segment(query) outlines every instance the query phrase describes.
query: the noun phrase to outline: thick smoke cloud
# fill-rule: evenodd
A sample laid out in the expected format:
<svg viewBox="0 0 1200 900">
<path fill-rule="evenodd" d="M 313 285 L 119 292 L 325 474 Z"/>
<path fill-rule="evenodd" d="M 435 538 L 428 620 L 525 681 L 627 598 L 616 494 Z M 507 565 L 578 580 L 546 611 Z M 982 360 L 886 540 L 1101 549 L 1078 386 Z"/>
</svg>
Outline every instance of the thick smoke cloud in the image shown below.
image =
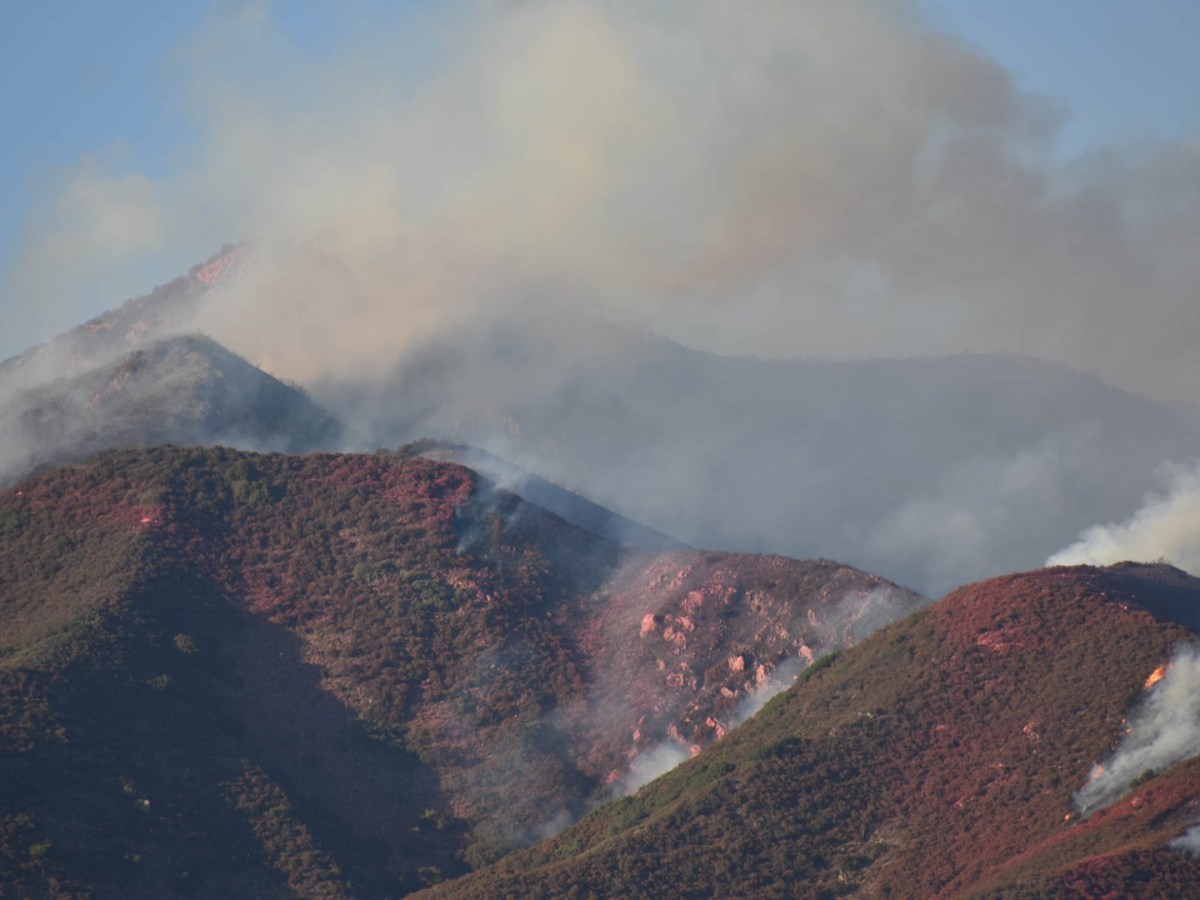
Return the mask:
<svg viewBox="0 0 1200 900">
<path fill-rule="evenodd" d="M 1200 469 L 1187 470 L 1176 467 L 1171 474 L 1169 488 L 1165 494 L 1156 494 L 1147 498 L 1145 505 L 1124 522 L 1097 525 L 1084 532 L 1076 542 L 1050 557 L 1046 565 L 1064 565 L 1083 564 L 1106 565 L 1125 560 L 1146 561 L 1166 560 L 1193 573 L 1200 573 Z"/>
<path fill-rule="evenodd" d="M 249 236 L 263 249 L 255 270 L 200 322 L 219 339 L 283 377 L 298 379 L 391 361 L 403 345 L 481 315 L 507 316 L 538 298 L 721 351 L 848 357 L 1001 350 L 1053 357 L 1164 398 L 1186 399 L 1196 375 L 1194 299 L 1200 156 L 1190 144 L 1053 162 L 1056 114 L 1044 103 L 1018 92 L 1002 68 L 924 22 L 911 4 L 851 0 L 837 4 L 764 1 L 752 9 L 715 0 L 662 0 L 649 4 L 537 0 L 527 3 L 448 4 L 354 38 L 329 59 L 308 58 L 278 35 L 264 6 L 220 13 L 184 53 L 191 92 L 180 100 L 201 138 L 164 177 L 90 163 L 67 175 L 49 218 L 30 232 L 25 257 L 8 281 L 62 306 L 112 264 L 131 267 Z"/>
<path fill-rule="evenodd" d="M 1180 648 L 1173 657 L 1163 679 L 1153 686 L 1129 722 L 1129 732 L 1113 755 L 1094 767 L 1087 782 L 1075 795 L 1075 808 L 1085 815 L 1114 802 L 1129 790 L 1137 778 L 1147 771 L 1157 773 L 1200 753 L 1200 646 L 1188 645 Z"/>
</svg>

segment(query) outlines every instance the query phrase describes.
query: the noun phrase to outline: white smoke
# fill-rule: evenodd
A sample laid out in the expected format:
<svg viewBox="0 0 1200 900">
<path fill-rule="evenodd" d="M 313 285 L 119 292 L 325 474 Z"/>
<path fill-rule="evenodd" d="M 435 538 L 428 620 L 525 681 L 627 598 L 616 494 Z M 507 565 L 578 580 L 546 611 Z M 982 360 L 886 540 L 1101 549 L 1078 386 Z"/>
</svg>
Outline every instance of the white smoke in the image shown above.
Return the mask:
<svg viewBox="0 0 1200 900">
<path fill-rule="evenodd" d="M 1200 857 L 1200 826 L 1193 826 L 1180 837 L 1171 842 L 1170 846 L 1196 857 Z"/>
<path fill-rule="evenodd" d="M 1054 358 L 1154 396 L 1194 403 L 1200 322 L 1194 314 L 1200 264 L 1189 237 L 1200 231 L 1200 144 L 1158 145 L 1067 160 L 1055 152 L 1056 117 L 1043 100 L 1021 93 L 1001 66 L 936 26 L 918 3 L 887 0 L 762 0 L 751 7 L 722 0 L 527 0 L 464 0 L 349 29 L 328 55 L 310 55 L 277 28 L 268 4 L 215 4 L 204 29 L 174 55 L 172 108 L 196 136 L 164 171 L 142 172 L 99 155 L 48 182 L 15 264 L 0 276 L 5 321 L 59 329 L 181 270 L 227 240 L 251 240 L 255 251 L 240 274 L 212 291 L 191 327 L 328 402 L 321 385 L 383 383 L 373 376 L 494 322 L 589 321 L 576 329 L 548 329 L 557 353 L 522 367 L 428 353 L 429 409 L 385 387 L 351 424 L 364 450 L 431 435 L 497 447 L 496 432 L 512 434 L 523 466 L 690 543 L 842 559 L 937 594 L 961 582 L 1034 565 L 1089 524 L 1121 515 L 1147 487 L 1149 467 L 1179 452 L 1146 440 L 1083 434 L 1069 412 L 1006 392 L 996 411 L 975 397 L 959 411 L 935 381 L 903 381 L 903 392 L 801 374 L 769 384 L 737 361 L 747 381 L 703 362 L 666 365 L 666 392 L 619 376 L 648 374 L 626 359 L 595 360 L 607 348 L 596 320 L 726 353 L 849 359 L 1001 351 Z M 404 411 L 384 435 L 367 428 L 390 415 L 389 399 Z M 625 389 L 587 405 L 589 387 Z"/>
<path fill-rule="evenodd" d="M 623 796 L 635 793 L 643 786 L 663 775 L 691 757 L 691 753 L 689 748 L 677 742 L 668 740 L 640 753 L 631 761 L 628 771 L 619 784 L 618 794 Z"/>
<path fill-rule="evenodd" d="M 791 687 L 806 666 L 800 657 L 792 657 L 783 661 L 770 675 L 767 679 L 753 689 L 737 706 L 731 718 L 731 726 L 740 725 L 757 713 L 775 696 Z"/>
<path fill-rule="evenodd" d="M 1193 573 L 1200 573 L 1200 468 L 1186 469 L 1170 468 L 1170 485 L 1165 494 L 1151 495 L 1136 513 L 1124 522 L 1097 525 L 1084 532 L 1078 541 L 1050 557 L 1046 565 L 1065 565 L 1082 564 L 1105 565 L 1127 560 L 1140 561 L 1168 560 L 1177 566 Z"/>
<path fill-rule="evenodd" d="M 1145 773 L 1157 773 L 1200 753 L 1200 645 L 1184 645 L 1176 651 L 1162 680 L 1150 688 L 1144 700 L 1129 719 L 1129 731 L 1114 754 L 1093 767 L 1087 782 L 1074 796 L 1076 810 L 1085 815 L 1110 804 L 1130 790 L 1136 780 Z"/>
</svg>

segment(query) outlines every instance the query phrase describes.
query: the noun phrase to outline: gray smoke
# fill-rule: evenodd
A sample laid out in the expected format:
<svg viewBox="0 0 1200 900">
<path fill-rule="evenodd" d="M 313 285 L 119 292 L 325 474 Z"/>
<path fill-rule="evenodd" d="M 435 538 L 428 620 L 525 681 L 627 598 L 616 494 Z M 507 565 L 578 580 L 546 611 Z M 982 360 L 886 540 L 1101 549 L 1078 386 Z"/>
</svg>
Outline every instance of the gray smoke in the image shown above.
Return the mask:
<svg viewBox="0 0 1200 900">
<path fill-rule="evenodd" d="M 673 741 L 665 741 L 639 753 L 629 764 L 628 771 L 618 786 L 617 791 L 618 796 L 626 796 L 637 792 L 642 787 L 671 770 L 692 756 L 689 746 Z"/>
<path fill-rule="evenodd" d="M 1200 857 L 1200 826 L 1193 826 L 1178 838 L 1171 842 L 1170 846 L 1180 850 L 1193 856 Z"/>
<path fill-rule="evenodd" d="M 1197 373 L 1195 296 L 1198 154 L 1193 145 L 1159 145 L 1059 161 L 1053 151 L 1058 117 L 1044 100 L 1021 93 L 1000 66 L 924 20 L 914 4 L 852 0 L 835 4 L 765 0 L 750 9 L 718 0 L 660 0 L 647 4 L 537 0 L 520 4 L 477 2 L 439 5 L 391 27 L 365 27 L 328 59 L 311 59 L 279 35 L 263 5 L 217 11 L 184 53 L 190 93 L 177 99 L 201 137 L 176 169 L 156 177 L 88 160 L 67 174 L 26 236 L 24 255 L 7 277 L 5 294 L 78 319 L 79 295 L 107 274 L 249 235 L 263 248 L 252 272 L 201 318 L 206 331 L 278 375 L 296 379 L 390 363 L 402 347 L 485 313 L 514 312 L 535 298 L 724 352 L 835 357 L 1011 351 L 1058 359 L 1159 397 L 1188 400 Z"/>
<path fill-rule="evenodd" d="M 741 701 L 734 711 L 730 722 L 732 726 L 740 725 L 761 710 L 769 700 L 791 687 L 806 666 L 805 661 L 797 657 L 792 657 L 783 661 L 770 675 L 767 680 L 760 684 Z"/>
</svg>

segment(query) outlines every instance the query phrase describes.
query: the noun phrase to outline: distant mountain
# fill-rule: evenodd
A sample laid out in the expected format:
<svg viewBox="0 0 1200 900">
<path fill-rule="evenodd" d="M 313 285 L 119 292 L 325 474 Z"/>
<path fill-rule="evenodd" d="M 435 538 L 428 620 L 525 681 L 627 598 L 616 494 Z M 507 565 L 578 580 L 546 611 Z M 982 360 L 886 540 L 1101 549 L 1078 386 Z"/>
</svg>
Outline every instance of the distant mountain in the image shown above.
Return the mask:
<svg viewBox="0 0 1200 900">
<path fill-rule="evenodd" d="M 204 336 L 185 336 L 152 341 L 107 363 L 85 368 L 60 378 L 8 391 L 0 380 L 0 420 L 6 424 L 0 434 L 0 484 L 8 483 L 36 466 L 82 459 L 102 449 L 172 443 L 190 445 L 224 443 L 245 447 L 296 452 L 335 445 L 341 433 L 338 424 L 299 390 L 283 384 Z"/>
<path fill-rule="evenodd" d="M 1126 720 L 1182 642 L 1194 640 L 1194 632 L 1163 617 L 1200 625 L 1200 581 L 1170 567 L 1127 564 L 1107 569 L 1051 569 L 970 585 L 846 651 L 826 657 L 742 728 L 632 796 L 605 806 L 557 836 L 429 893 L 437 897 L 577 896 L 582 897 L 732 896 L 745 897 L 1200 897 L 1200 861 L 1178 842 L 1186 835 L 1194 848 L 1200 793 L 1200 763 L 1178 740 L 1173 763 L 1144 772 L 1115 796 L 1111 805 L 1081 817 L 1072 800 L 1099 762 L 1140 723 Z M 1184 715 L 1177 703 L 1157 708 Z"/>
<path fill-rule="evenodd" d="M 220 253 L 187 274 L 24 353 L 0 363 L 0 485 L 5 485 L 40 466 L 80 460 L 102 449 L 171 443 L 185 445 L 231 444 L 248 449 L 294 452 L 335 448 L 341 440 L 341 427 L 334 417 L 318 407 L 298 387 L 284 384 L 202 334 L 181 334 L 209 290 L 238 271 L 246 254 L 243 247 L 226 246 Z"/>
<path fill-rule="evenodd" d="M 919 596 L 838 563 L 681 550 L 655 554 L 628 549 L 563 521 L 457 465 L 402 454 L 285 456 L 214 449 L 108 451 L 82 464 L 44 471 L 0 493 L 0 890 L 18 896 L 394 896 L 491 861 L 556 829 L 722 736 L 802 666 L 923 604 Z"/>
<path fill-rule="evenodd" d="M 167 284 L 156 286 L 149 294 L 134 298 L 56 337 L 50 341 L 0 363 L 0 392 L 27 388 L 39 383 L 73 377 L 87 370 L 110 363 L 146 343 L 170 334 L 175 334 L 184 328 L 209 290 L 237 274 L 246 258 L 247 250 L 242 246 L 225 245 L 217 254 Z"/>
<path fill-rule="evenodd" d="M 936 594 L 977 578 L 1037 566 L 1092 524 L 1123 518 L 1139 507 L 1163 461 L 1195 458 L 1200 444 L 1198 424 L 1179 412 L 1108 386 L 1096 378 L 1044 361 L 1007 355 L 841 362 L 773 361 L 712 355 L 595 323 L 546 318 L 463 329 L 409 352 L 387 379 L 312 385 L 314 398 L 337 410 L 365 446 L 392 446 L 421 436 L 477 445 L 626 516 L 691 544 L 841 559 Z"/>
</svg>

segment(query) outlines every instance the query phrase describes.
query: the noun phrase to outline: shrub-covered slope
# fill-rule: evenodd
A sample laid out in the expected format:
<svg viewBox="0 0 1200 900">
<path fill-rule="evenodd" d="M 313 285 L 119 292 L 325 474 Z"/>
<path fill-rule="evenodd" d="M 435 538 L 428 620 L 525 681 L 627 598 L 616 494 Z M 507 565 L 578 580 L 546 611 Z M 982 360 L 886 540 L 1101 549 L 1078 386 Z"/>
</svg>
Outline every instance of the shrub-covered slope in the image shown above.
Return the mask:
<svg viewBox="0 0 1200 900">
<path fill-rule="evenodd" d="M 1200 863 L 1169 845 L 1200 817 L 1200 762 L 1196 759 L 1144 777 L 1116 803 L 1083 819 L 1073 812 L 1072 795 L 1125 733 L 1126 716 L 1145 694 L 1147 678 L 1191 632 L 1167 619 L 1195 624 L 1200 610 L 1200 582 L 1170 567 L 1125 565 L 1108 569 L 1051 569 L 979 583 L 879 632 L 853 649 L 826 657 L 745 726 L 633 796 L 604 807 L 557 836 L 475 874 L 434 889 L 438 897 L 611 896 L 763 897 L 1116 896 L 1184 897 L 1200 895 Z"/>
<path fill-rule="evenodd" d="M 835 563 L 688 551 L 646 555 L 603 540 L 491 486 L 467 469 L 404 454 L 288 456 L 162 448 L 107 452 L 81 465 L 42 472 L 0 495 L 0 884 L 17 896 L 393 896 L 493 859 L 558 828 L 623 789 L 646 751 L 690 752 L 720 736 L 773 677 L 921 604 L 918 596 Z"/>
</svg>

